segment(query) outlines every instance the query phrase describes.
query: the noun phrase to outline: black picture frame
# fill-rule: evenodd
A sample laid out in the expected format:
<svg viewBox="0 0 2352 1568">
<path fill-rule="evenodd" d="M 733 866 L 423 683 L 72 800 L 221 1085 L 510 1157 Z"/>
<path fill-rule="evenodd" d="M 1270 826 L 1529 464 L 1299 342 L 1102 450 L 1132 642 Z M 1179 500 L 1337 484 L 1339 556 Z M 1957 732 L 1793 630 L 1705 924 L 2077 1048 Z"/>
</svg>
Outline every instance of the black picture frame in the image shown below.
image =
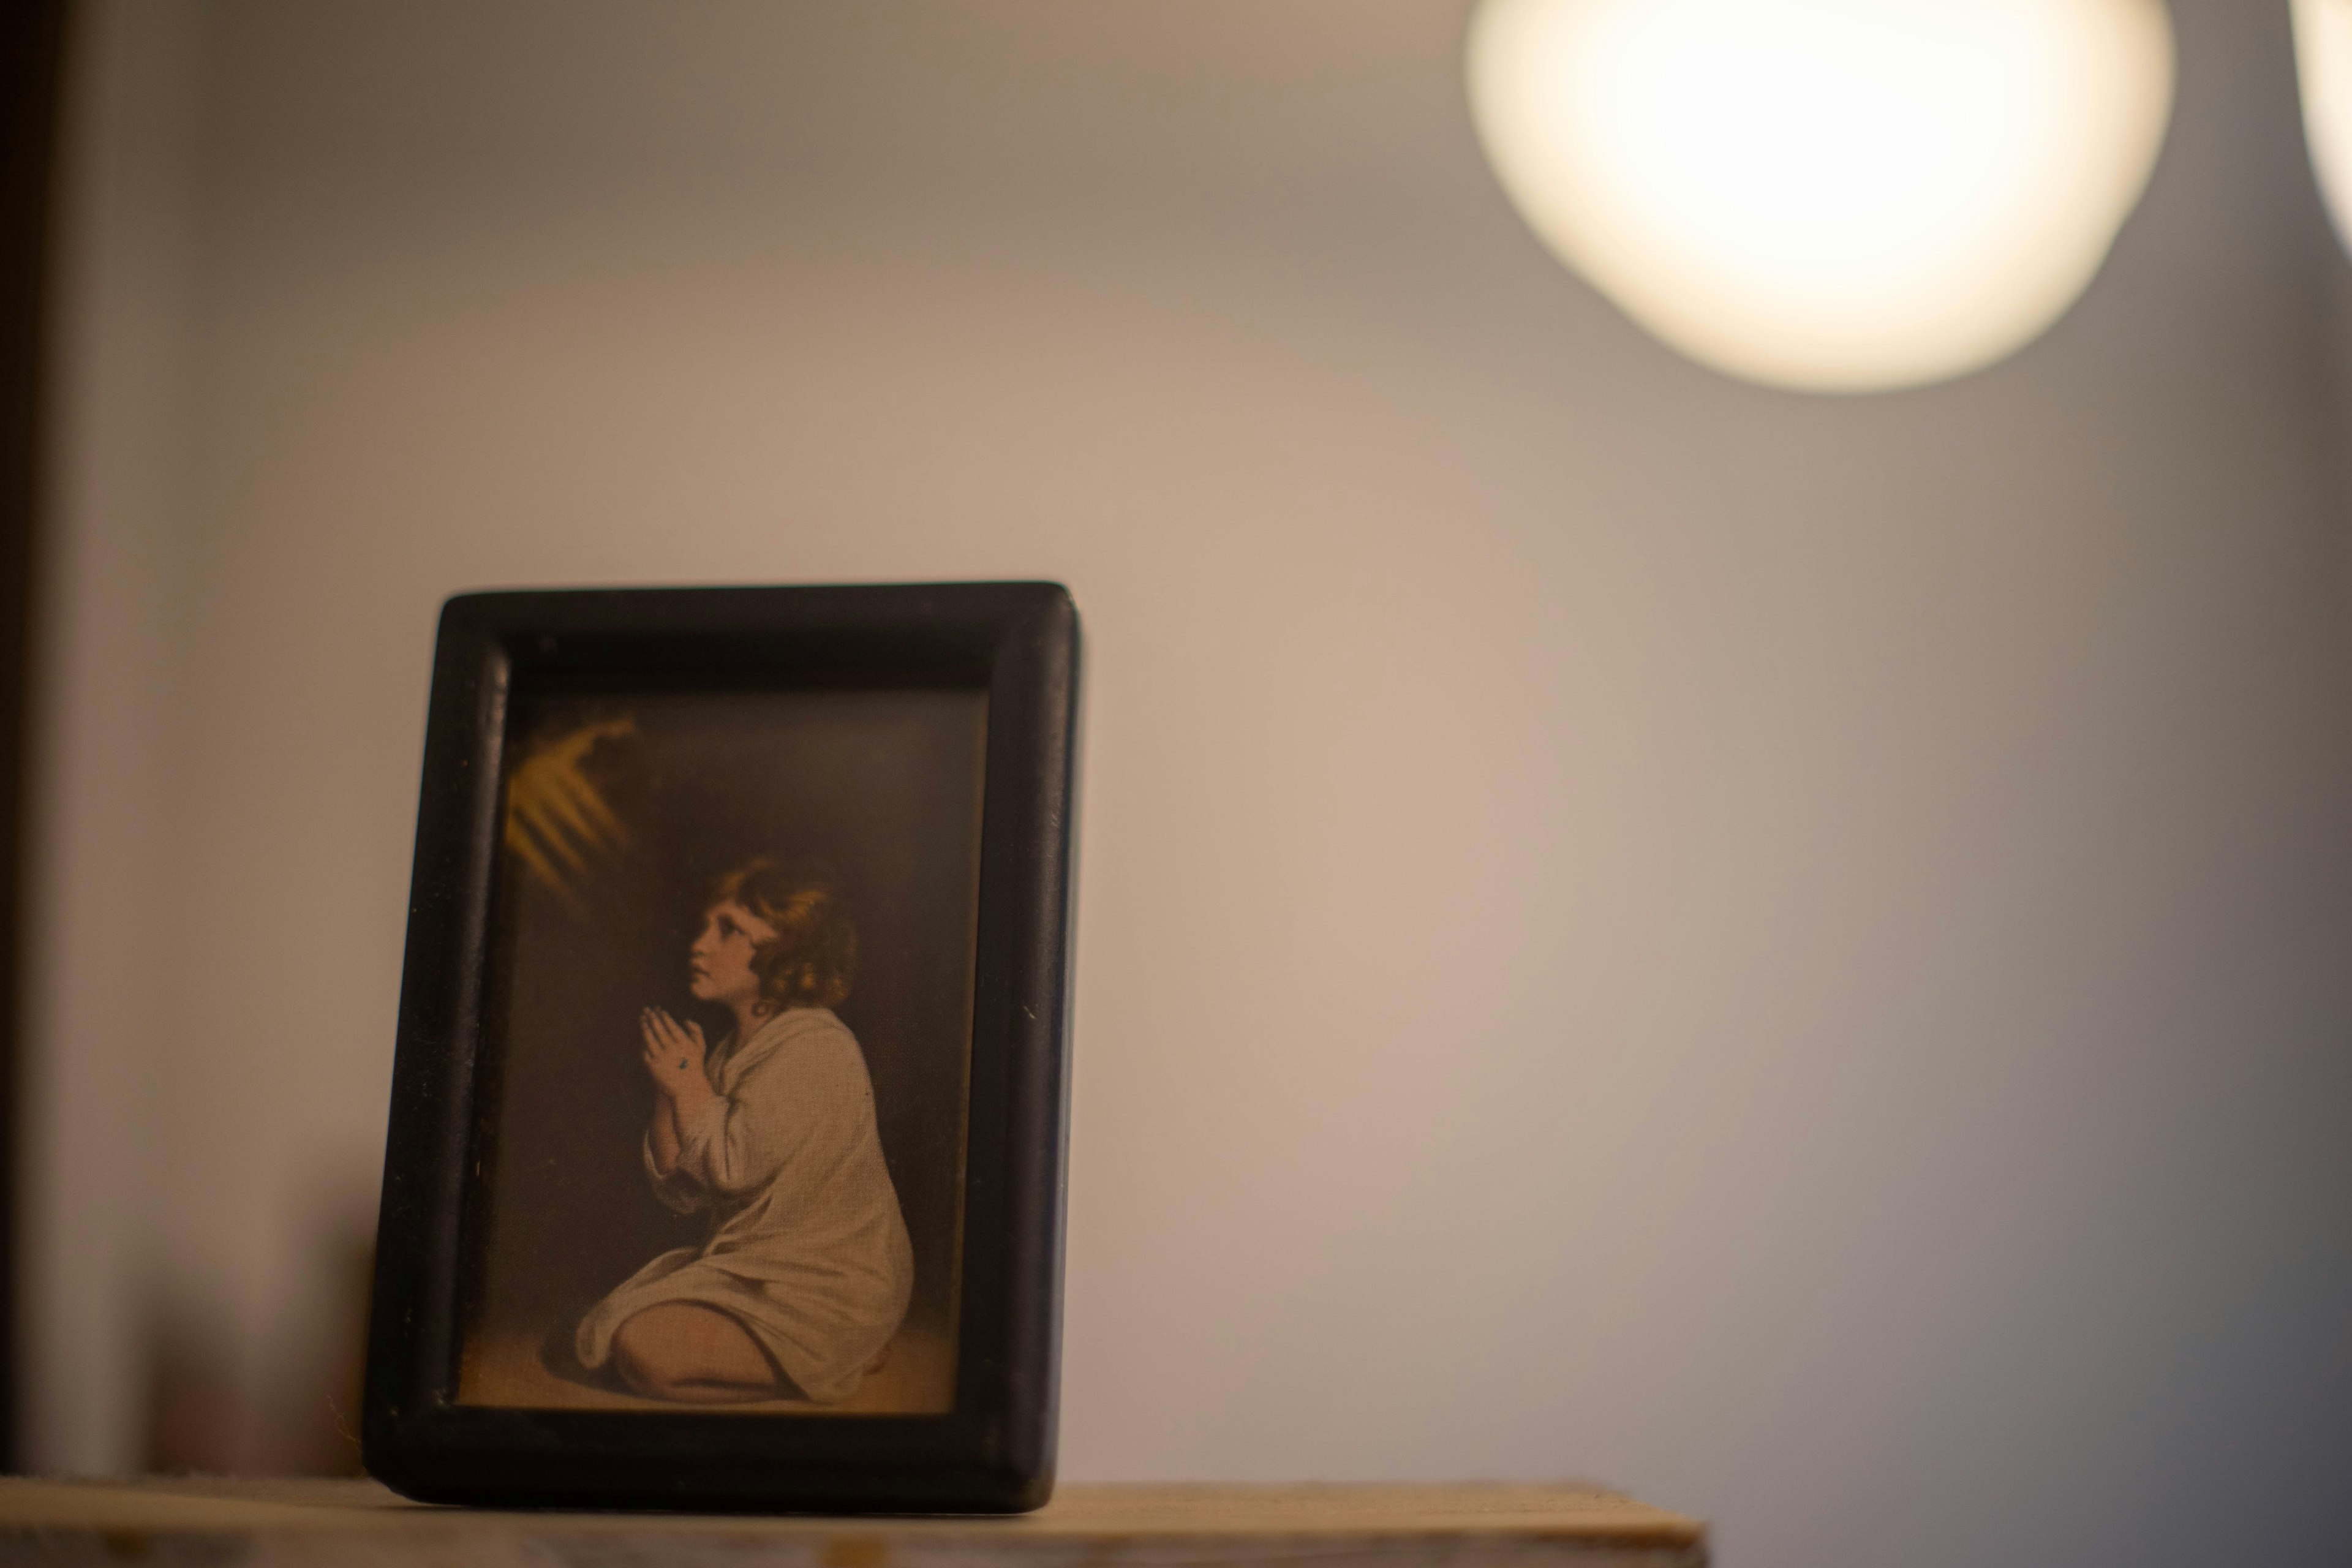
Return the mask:
<svg viewBox="0 0 2352 1568">
<path fill-rule="evenodd" d="M 421 1500 L 478 1504 L 834 1511 L 1016 1511 L 1038 1506 L 1050 1492 L 1054 1468 L 1067 1100 L 1067 1011 L 1080 658 L 1078 617 L 1067 590 L 1049 582 L 982 584 L 496 592 L 454 596 L 441 614 L 425 743 L 378 1236 L 362 1440 L 364 1468 L 396 1491 Z M 945 688 L 986 692 L 954 1401 L 948 1415 L 782 1417 L 730 1412 L 492 1408 L 457 1402 L 460 1302 L 480 1119 L 493 909 L 510 705 L 537 684 L 568 680 L 677 689 Z"/>
</svg>

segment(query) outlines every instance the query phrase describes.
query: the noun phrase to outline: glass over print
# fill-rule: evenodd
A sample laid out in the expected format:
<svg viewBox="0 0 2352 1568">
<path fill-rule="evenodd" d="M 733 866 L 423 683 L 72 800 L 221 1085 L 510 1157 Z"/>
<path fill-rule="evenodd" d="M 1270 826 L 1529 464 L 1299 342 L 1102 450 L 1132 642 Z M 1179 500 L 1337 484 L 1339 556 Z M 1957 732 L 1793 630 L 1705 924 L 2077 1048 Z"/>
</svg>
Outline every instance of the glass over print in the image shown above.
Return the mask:
<svg viewBox="0 0 2352 1568">
<path fill-rule="evenodd" d="M 465 1405 L 824 1415 L 945 1413 L 953 1405 L 986 700 L 979 690 L 720 691 L 684 693 L 549 690 L 520 702 L 510 721 L 489 959 L 480 1171 L 470 1190 L 457 1399 Z"/>
</svg>

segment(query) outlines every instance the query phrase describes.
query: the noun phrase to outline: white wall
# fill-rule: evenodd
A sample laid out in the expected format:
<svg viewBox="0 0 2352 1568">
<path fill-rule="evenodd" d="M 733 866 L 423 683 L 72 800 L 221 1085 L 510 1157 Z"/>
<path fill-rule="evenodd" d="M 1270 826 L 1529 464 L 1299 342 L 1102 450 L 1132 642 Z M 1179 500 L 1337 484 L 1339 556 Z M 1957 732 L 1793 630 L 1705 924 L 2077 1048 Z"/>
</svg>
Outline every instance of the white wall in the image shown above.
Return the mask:
<svg viewBox="0 0 2352 1568">
<path fill-rule="evenodd" d="M 1295 0 L 1166 6 L 227 3 L 200 14 L 181 533 L 140 563 L 77 554 L 68 595 L 127 606 L 161 560 L 171 600 L 133 618 L 169 715 L 61 705 L 50 1050 L 128 1052 L 155 1096 L 153 1289 L 244 1324 L 256 1366 L 303 1306 L 316 1237 L 370 1197 L 381 1137 L 432 618 L 442 595 L 485 584 L 1055 575 L 1074 588 L 1092 638 L 1064 1442 L 1066 1478 L 1598 1476 L 1716 1521 L 1727 1563 L 2188 1563 L 2343 1539 L 2352 1447 L 2352 606 L 2321 300 L 2336 268 L 2296 139 L 2284 10 L 2183 3 L 2180 108 L 2151 194 L 2083 305 L 2015 362 L 1953 386 L 1863 401 L 1785 397 L 1723 382 L 1659 350 L 1538 251 L 1478 161 L 1458 87 L 1459 6 Z M 96 1011 L 134 928 L 160 978 L 152 1026 L 123 1030 Z M 47 1451 L 66 1468 L 120 1464 L 128 1417 L 68 1418 L 55 1400 Z M 125 922 L 89 924 L 101 846 L 158 846 Z M 111 1397 L 95 1335 L 52 1330 L 59 1387 Z M 66 1189 L 48 1280 L 113 1279 L 76 1251 Z M 100 788 L 138 748 L 162 748 L 155 795 Z M 68 698 L 106 653 L 62 634 Z M 100 224 L 94 278 L 137 236 Z M 117 10 L 120 51 L 166 13 Z M 79 374 L 134 376 L 85 345 Z"/>
</svg>

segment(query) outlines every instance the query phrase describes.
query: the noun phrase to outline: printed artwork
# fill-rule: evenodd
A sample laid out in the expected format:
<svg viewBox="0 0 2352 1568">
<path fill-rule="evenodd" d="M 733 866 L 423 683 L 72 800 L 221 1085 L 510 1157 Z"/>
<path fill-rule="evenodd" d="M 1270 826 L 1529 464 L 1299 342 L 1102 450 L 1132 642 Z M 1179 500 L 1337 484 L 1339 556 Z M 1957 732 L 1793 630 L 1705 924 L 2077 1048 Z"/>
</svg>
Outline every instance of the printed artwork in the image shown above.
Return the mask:
<svg viewBox="0 0 2352 1568">
<path fill-rule="evenodd" d="M 458 1399 L 473 1405 L 853 1415 L 942 1413 L 952 1407 L 986 698 L 976 690 L 548 694 L 538 695 L 511 720 L 485 1046 L 482 1164 L 467 1218 L 468 1258 Z"/>
</svg>

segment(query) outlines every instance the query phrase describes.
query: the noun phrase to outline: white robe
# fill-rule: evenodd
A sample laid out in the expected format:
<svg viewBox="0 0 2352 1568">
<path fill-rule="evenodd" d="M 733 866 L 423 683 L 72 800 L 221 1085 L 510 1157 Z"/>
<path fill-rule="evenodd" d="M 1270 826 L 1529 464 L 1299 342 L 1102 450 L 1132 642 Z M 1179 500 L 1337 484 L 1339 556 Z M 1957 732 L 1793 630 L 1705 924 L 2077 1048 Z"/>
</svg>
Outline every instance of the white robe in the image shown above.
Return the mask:
<svg viewBox="0 0 2352 1568">
<path fill-rule="evenodd" d="M 829 1009 L 795 1007 L 776 1015 L 740 1046 L 731 1037 L 711 1050 L 705 1069 L 718 1098 L 693 1125 L 682 1128 L 678 1158 L 667 1174 L 655 1165 L 649 1142 L 643 1155 L 658 1200 L 680 1214 L 709 1207 L 711 1226 L 705 1244 L 660 1254 L 592 1309 L 578 1326 L 575 1349 L 587 1367 L 604 1364 L 618 1326 L 641 1310 L 662 1302 L 688 1301 L 719 1308 L 743 1323 L 803 1393 L 818 1403 L 845 1399 L 901 1323 L 912 1290 L 912 1251 L 877 1135 L 870 1079 L 856 1039 Z"/>
</svg>

